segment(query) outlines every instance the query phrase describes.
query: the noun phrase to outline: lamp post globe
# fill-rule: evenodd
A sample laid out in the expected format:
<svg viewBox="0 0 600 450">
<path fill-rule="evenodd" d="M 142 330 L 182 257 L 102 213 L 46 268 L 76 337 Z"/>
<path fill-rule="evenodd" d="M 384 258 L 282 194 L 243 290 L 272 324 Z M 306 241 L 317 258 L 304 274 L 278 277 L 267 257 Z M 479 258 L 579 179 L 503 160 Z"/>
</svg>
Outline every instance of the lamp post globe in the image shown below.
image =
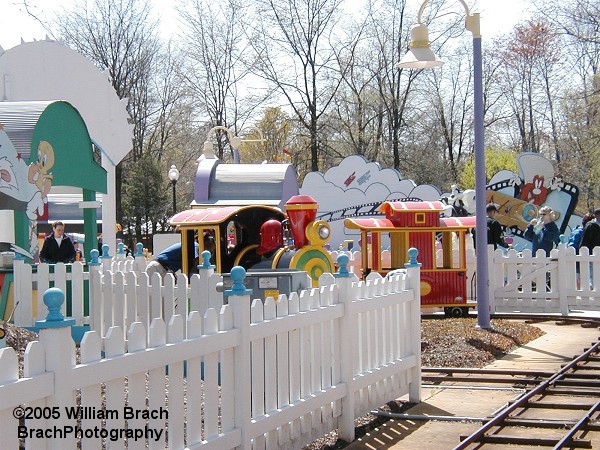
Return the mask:
<svg viewBox="0 0 600 450">
<path fill-rule="evenodd" d="M 175 215 L 177 211 L 176 198 L 176 184 L 178 180 L 179 176 L 179 172 L 175 165 L 171 165 L 170 169 L 169 169 L 168 173 L 169 181 L 170 179 L 172 185 L 173 205 L 173 215 Z"/>
</svg>

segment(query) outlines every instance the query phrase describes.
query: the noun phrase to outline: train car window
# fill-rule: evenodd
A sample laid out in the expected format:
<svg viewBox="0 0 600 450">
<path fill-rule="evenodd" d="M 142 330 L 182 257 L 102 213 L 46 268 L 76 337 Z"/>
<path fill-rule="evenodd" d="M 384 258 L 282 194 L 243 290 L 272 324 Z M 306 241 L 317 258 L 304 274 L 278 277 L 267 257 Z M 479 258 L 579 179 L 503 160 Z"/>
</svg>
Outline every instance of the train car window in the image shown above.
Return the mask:
<svg viewBox="0 0 600 450">
<path fill-rule="evenodd" d="M 187 229 L 182 234 L 182 251 L 185 252 L 185 255 L 182 262 L 184 262 L 182 269 L 182 272 L 189 276 L 194 273 L 197 273 L 198 260 L 196 248 L 197 242 L 197 230 L 191 229 Z"/>
<path fill-rule="evenodd" d="M 436 267 L 439 269 L 461 269 L 464 265 L 463 256 L 465 241 L 464 236 L 464 232 L 457 232 L 451 231 L 449 232 L 443 232 L 438 235 L 438 239 L 439 245 L 436 246 Z"/>
<path fill-rule="evenodd" d="M 416 213 L 415 216 L 415 223 L 418 224 L 424 224 L 426 221 L 426 217 L 425 213 Z"/>
</svg>

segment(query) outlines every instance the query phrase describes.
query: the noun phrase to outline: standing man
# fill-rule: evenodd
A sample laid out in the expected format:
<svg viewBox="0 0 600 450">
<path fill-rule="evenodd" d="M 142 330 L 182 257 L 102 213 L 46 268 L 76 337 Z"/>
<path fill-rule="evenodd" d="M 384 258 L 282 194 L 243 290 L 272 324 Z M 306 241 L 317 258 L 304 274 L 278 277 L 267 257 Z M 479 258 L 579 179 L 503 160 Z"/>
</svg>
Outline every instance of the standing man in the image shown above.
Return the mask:
<svg viewBox="0 0 600 450">
<path fill-rule="evenodd" d="M 500 246 L 505 247 L 506 245 L 503 239 L 503 232 L 502 227 L 498 220 L 495 219 L 495 217 L 498 212 L 496 205 L 492 203 L 486 204 L 486 211 L 487 215 L 486 219 L 487 225 L 487 244 L 493 244 L 495 250 Z M 476 249 L 476 236 L 475 229 L 473 229 L 472 232 L 474 248 Z"/>
<path fill-rule="evenodd" d="M 60 221 L 53 222 L 53 233 L 45 238 L 40 254 L 40 261 L 43 263 L 55 264 L 59 262 L 66 263 L 72 263 L 75 258 L 75 249 L 70 237 L 64 234 L 65 225 Z"/>
<path fill-rule="evenodd" d="M 600 246 L 600 208 L 595 210 L 594 211 L 594 219 L 589 221 L 585 226 L 582 237 L 581 242 L 580 248 L 584 246 L 589 249 L 589 254 L 592 254 L 595 246 Z"/>
<path fill-rule="evenodd" d="M 487 240 L 488 244 L 493 244 L 495 250 L 499 246 L 505 247 L 505 244 L 503 238 L 503 233 L 501 225 L 498 220 L 494 218 L 498 214 L 498 210 L 495 204 L 490 203 L 486 205 L 487 221 Z"/>
</svg>

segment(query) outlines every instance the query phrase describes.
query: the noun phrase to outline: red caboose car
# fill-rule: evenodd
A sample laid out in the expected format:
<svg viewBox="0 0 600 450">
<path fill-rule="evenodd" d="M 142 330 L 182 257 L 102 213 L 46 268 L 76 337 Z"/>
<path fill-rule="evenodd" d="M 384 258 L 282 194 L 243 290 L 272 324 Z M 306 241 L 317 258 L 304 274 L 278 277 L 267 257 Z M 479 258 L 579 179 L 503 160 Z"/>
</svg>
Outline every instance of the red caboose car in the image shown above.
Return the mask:
<svg viewBox="0 0 600 450">
<path fill-rule="evenodd" d="M 402 269 L 406 261 L 406 255 L 409 248 L 414 247 L 419 251 L 418 259 L 421 264 L 421 305 L 429 307 L 443 307 L 447 316 L 459 317 L 468 314 L 467 294 L 466 240 L 469 229 L 475 226 L 475 217 L 459 217 L 441 218 L 440 214 L 445 205 L 437 200 L 430 202 L 384 202 L 380 209 L 386 215 L 386 219 L 380 218 L 345 219 L 345 226 L 350 229 L 359 230 L 361 235 L 362 269 L 364 276 L 373 271 L 385 274 L 395 269 Z M 388 263 L 382 259 L 381 251 L 382 235 L 389 234 L 391 255 Z"/>
</svg>

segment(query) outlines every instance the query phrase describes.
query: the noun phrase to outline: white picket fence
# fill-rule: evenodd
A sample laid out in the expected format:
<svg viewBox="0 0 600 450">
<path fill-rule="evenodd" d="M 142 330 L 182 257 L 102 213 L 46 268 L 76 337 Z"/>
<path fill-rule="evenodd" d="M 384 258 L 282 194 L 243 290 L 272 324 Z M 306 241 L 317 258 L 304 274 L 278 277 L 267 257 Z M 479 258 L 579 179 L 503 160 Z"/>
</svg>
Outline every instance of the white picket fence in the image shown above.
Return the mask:
<svg viewBox="0 0 600 450">
<path fill-rule="evenodd" d="M 505 254 L 500 250 L 493 251 L 492 246 L 487 250 L 490 262 L 489 287 L 490 308 L 494 312 L 555 313 L 566 315 L 583 311 L 600 311 L 600 247 L 596 247 L 590 256 L 588 248 L 581 248 L 578 256 L 573 249 L 561 243 L 557 249 L 552 250 L 550 256 L 546 257 L 544 251 L 539 251 L 534 257 L 529 250 L 518 253 L 512 249 Z"/>
<path fill-rule="evenodd" d="M 125 330 L 134 322 L 141 321 L 147 329 L 153 318 L 162 317 L 167 323 L 174 314 L 188 315 L 191 310 L 204 311 L 210 307 L 219 308 L 223 301 L 222 294 L 215 289 L 222 278 L 209 269 L 201 269 L 199 274 L 188 278 L 180 274 L 176 280 L 168 274 L 163 282 L 158 275 L 150 281 L 145 273 L 146 261 L 142 255 L 127 259 L 121 253 L 112 258 L 99 258 L 99 264 L 90 264 L 89 272 L 84 272 L 84 266 L 78 263 L 70 265 L 56 264 L 52 270 L 47 264 L 39 264 L 36 271 L 22 260 L 14 260 L 15 280 L 15 297 L 19 302 L 14 315 L 15 325 L 31 327 L 36 320 L 42 320 L 45 311 L 41 297 L 35 294 L 53 286 L 68 291 L 72 317 L 78 325 L 88 324 L 104 337 L 111 326 L 118 326 Z M 562 244 L 548 257 L 541 253 L 533 257 L 529 251 L 518 253 L 512 250 L 506 253 L 488 246 L 489 270 L 489 301 L 492 312 L 560 313 L 564 315 L 579 311 L 597 310 L 600 299 L 600 253 L 590 255 L 585 247 L 579 256 Z M 467 254 L 467 299 L 475 302 L 476 257 L 470 250 Z M 347 267 L 350 272 L 361 273 L 361 252 L 331 252 L 334 262 L 341 254 L 348 257 Z M 90 314 L 84 315 L 84 302 L 87 294 Z M 389 251 L 383 251 L 382 260 L 389 258 Z M 577 264 L 581 273 L 576 273 Z"/>
<path fill-rule="evenodd" d="M 323 287 L 275 299 L 253 300 L 242 284 L 244 269 L 232 271 L 234 282 L 227 304 L 217 310 L 211 307 L 202 315 L 193 310 L 186 318 L 176 313 L 167 321 L 156 317 L 148 329 L 140 322 L 133 323 L 125 332 L 119 327 L 111 327 L 103 340 L 97 331 L 87 332 L 80 346 L 81 361 L 76 363 L 76 352 L 69 330 L 70 322 L 59 315 L 62 291 L 52 289 L 43 294 L 50 311 L 45 322 L 40 322 L 40 340 L 26 347 L 23 377 L 19 379 L 17 357 L 12 348 L 0 349 L 0 440 L 3 448 L 19 448 L 19 429 L 27 449 L 123 448 L 178 449 L 186 448 L 227 449 L 234 448 L 249 449 L 298 448 L 338 427 L 341 438 L 350 441 L 354 439 L 354 419 L 391 400 L 409 394 L 409 401 L 420 402 L 420 270 L 413 260 L 404 274 L 362 282 L 352 274 L 324 275 Z M 79 422 L 66 414 L 77 406 L 81 406 Z M 141 411 L 135 419 L 124 415 L 132 411 Z"/>
<path fill-rule="evenodd" d="M 35 321 L 45 318 L 45 308 L 40 293 L 44 292 L 50 287 L 57 287 L 68 294 L 71 311 L 70 317 L 74 318 L 77 326 L 89 323 L 89 315 L 84 314 L 86 298 L 90 299 L 90 273 L 94 271 L 118 273 L 143 272 L 146 267 L 146 260 L 140 252 L 135 258 L 126 256 L 122 250 L 112 257 L 108 255 L 108 246 L 104 246 L 106 255 L 90 263 L 90 271 L 85 271 L 85 265 L 79 261 L 71 264 L 38 264 L 34 266 L 25 262 L 23 258 L 18 256 L 13 260 L 14 282 L 14 300 L 16 304 L 13 317 L 14 324 L 23 327 L 32 327 Z M 64 302 L 62 314 L 65 314 L 67 306 Z M 88 300 L 89 306 L 93 303 Z"/>
</svg>

